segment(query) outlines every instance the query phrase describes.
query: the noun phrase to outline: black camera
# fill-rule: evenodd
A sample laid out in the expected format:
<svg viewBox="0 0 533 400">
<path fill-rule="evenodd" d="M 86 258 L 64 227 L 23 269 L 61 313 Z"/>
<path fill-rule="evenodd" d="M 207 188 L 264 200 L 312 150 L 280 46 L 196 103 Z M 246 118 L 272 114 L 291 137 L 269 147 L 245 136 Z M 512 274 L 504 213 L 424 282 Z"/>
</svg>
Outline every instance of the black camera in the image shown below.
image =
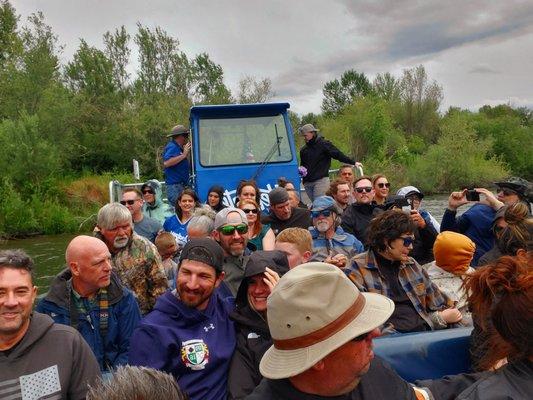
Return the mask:
<svg viewBox="0 0 533 400">
<path fill-rule="evenodd" d="M 466 200 L 471 201 L 480 201 L 480 197 L 478 192 L 474 189 L 467 189 L 466 194 Z"/>
</svg>

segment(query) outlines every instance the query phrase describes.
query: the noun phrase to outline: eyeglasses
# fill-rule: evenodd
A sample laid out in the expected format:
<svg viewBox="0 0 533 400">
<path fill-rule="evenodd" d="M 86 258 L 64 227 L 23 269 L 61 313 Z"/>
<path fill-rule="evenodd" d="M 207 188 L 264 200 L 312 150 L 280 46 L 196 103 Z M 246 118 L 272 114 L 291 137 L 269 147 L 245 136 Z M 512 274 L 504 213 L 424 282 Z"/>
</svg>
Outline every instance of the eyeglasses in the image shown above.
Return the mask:
<svg viewBox="0 0 533 400">
<path fill-rule="evenodd" d="M 235 226 L 233 225 L 228 225 L 218 228 L 218 231 L 222 233 L 222 234 L 226 236 L 233 235 L 236 230 L 239 234 L 244 234 L 248 232 L 248 225 L 244 224 L 240 224 Z"/>
<path fill-rule="evenodd" d="M 403 245 L 404 247 L 408 247 L 412 245 L 414 243 L 415 239 L 414 237 L 409 236 L 407 237 L 401 237 L 399 238 L 403 240 Z"/>
<path fill-rule="evenodd" d="M 247 214 L 250 213 L 257 214 L 258 212 L 258 210 L 256 209 L 242 209 L 243 212 Z"/>
<path fill-rule="evenodd" d="M 516 195 L 517 193 L 509 189 L 499 188 L 498 187 L 497 193 L 501 193 L 505 196 Z"/>
<path fill-rule="evenodd" d="M 133 200 L 119 201 L 121 202 L 119 203 L 125 206 L 126 204 L 128 205 L 132 205 L 137 201 L 139 200 L 137 199 Z"/>
<path fill-rule="evenodd" d="M 360 188 L 355 188 L 355 191 L 358 193 L 363 193 L 364 190 L 366 193 L 370 193 L 372 191 L 372 187 L 358 187 Z"/>
<path fill-rule="evenodd" d="M 151 190 L 144 190 L 143 189 L 142 194 L 153 194 L 155 193 Z"/>
<path fill-rule="evenodd" d="M 390 183 L 388 182 L 386 183 L 378 183 L 378 187 L 381 188 L 381 189 L 387 187 L 385 188 L 390 188 Z"/>
<path fill-rule="evenodd" d="M 356 342 L 366 340 L 368 337 L 372 332 L 372 331 L 368 332 L 367 332 L 356 337 L 351 340 L 352 341 Z"/>
<path fill-rule="evenodd" d="M 319 211 L 312 211 L 311 214 L 312 218 L 317 218 L 321 215 L 325 217 L 329 217 L 331 214 L 331 210 L 323 210 Z"/>
</svg>

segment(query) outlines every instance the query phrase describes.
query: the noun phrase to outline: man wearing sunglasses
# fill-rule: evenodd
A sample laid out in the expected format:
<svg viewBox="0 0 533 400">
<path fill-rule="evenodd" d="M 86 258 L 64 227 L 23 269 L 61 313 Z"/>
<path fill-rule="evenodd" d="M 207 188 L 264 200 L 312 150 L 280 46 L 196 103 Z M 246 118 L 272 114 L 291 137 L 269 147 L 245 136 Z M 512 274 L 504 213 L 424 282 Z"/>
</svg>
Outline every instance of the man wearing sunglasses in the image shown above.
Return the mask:
<svg viewBox="0 0 533 400">
<path fill-rule="evenodd" d="M 311 234 L 313 239 L 313 252 L 310 261 L 318 261 L 332 264 L 340 268 L 344 268 L 348 260 L 357 254 L 363 252 L 364 248 L 361 242 L 352 235 L 345 232 L 340 226 L 340 217 L 341 211 L 331 196 L 320 196 L 314 200 L 312 205 L 311 214 L 313 221 L 313 227 L 309 228 Z"/>
<path fill-rule="evenodd" d="M 141 192 L 135 188 L 128 188 L 123 191 L 121 204 L 127 207 L 131 214 L 133 220 L 135 233 L 148 239 L 153 243 L 155 243 L 155 239 L 157 235 L 163 228 L 160 222 L 154 219 L 144 215 L 142 208 L 143 206 L 143 200 Z"/>
<path fill-rule="evenodd" d="M 162 224 L 164 223 L 166 218 L 167 218 L 175 214 L 173 210 L 174 204 L 170 205 L 165 203 L 163 200 L 163 196 L 160 183 L 156 179 L 150 180 L 144 183 L 141 188 L 142 197 L 144 201 L 142 209 L 144 215 L 157 220 Z"/>
<path fill-rule="evenodd" d="M 174 206 L 178 196 L 188 183 L 189 179 L 189 162 L 187 158 L 191 149 L 191 144 L 188 140 L 190 131 L 182 125 L 178 125 L 172 128 L 171 132 L 167 137 L 171 139 L 167 144 L 163 152 L 163 158 L 164 172 L 167 191 L 167 197 L 170 205 Z"/>
<path fill-rule="evenodd" d="M 223 269 L 225 273 L 224 283 L 235 297 L 244 275 L 246 263 L 248 259 L 248 254 L 247 247 L 249 235 L 248 234 L 248 220 L 245 213 L 240 209 L 232 207 L 228 207 L 223 209 L 216 214 L 212 236 L 215 241 L 219 243 L 222 248 L 224 256 L 224 260 Z"/>
<path fill-rule="evenodd" d="M 347 207 L 341 218 L 342 220 L 341 225 L 344 230 L 345 231 L 353 235 L 359 240 L 364 243 L 366 242 L 366 233 L 368 225 L 373 218 L 384 210 L 373 202 L 374 196 L 375 194 L 371 179 L 366 176 L 361 176 L 354 181 L 354 190 L 355 202 Z"/>
</svg>

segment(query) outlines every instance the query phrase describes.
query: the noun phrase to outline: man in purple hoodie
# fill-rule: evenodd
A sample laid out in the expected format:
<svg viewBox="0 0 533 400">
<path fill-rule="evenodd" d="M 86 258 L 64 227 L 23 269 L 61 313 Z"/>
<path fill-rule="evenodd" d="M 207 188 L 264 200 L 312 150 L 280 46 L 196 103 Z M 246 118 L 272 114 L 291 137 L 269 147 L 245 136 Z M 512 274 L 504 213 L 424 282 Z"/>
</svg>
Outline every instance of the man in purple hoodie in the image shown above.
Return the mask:
<svg viewBox="0 0 533 400">
<path fill-rule="evenodd" d="M 176 281 L 176 288 L 173 292 L 168 291 L 157 299 L 154 310 L 143 319 L 131 337 L 129 364 L 150 367 L 170 373 L 175 377 L 181 389 L 189 395 L 191 400 L 225 400 L 227 395 L 227 378 L 229 365 L 236 343 L 234 324 L 228 317 L 234 306 L 233 297 L 225 297 L 222 291 L 218 289 L 224 277 L 222 269 L 224 257 L 222 249 L 215 241 L 209 238 L 190 239 L 184 247 L 181 254 Z"/>
</svg>

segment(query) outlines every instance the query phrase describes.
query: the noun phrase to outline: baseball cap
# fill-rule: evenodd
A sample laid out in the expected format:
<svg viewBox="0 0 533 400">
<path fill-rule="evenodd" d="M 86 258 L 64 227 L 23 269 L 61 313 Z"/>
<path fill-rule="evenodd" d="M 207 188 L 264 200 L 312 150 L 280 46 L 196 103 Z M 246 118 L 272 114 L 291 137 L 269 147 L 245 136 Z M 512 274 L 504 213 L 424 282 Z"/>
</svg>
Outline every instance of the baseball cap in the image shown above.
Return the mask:
<svg viewBox="0 0 533 400">
<path fill-rule="evenodd" d="M 231 213 L 238 213 L 240 217 L 241 221 L 240 222 L 248 225 L 248 221 L 246 215 L 241 209 L 233 207 L 226 207 L 218 212 L 215 217 L 214 228 L 215 230 L 227 224 L 228 215 Z"/>
<path fill-rule="evenodd" d="M 186 243 L 181 252 L 179 262 L 179 266 L 185 260 L 192 260 L 204 263 L 213 267 L 218 272 L 222 272 L 223 268 L 224 256 L 223 251 L 219 244 L 214 240 L 210 238 L 192 238 Z"/>
<path fill-rule="evenodd" d="M 417 188 L 413 186 L 406 186 L 399 189 L 396 194 L 400 196 L 402 196 L 407 197 L 413 195 L 417 195 L 421 200 L 424 196 L 424 194 Z"/>
<path fill-rule="evenodd" d="M 283 203 L 289 200 L 289 196 L 288 192 L 285 188 L 281 187 L 276 187 L 269 192 L 269 197 L 270 205 L 273 206 Z"/>
<path fill-rule="evenodd" d="M 300 134 L 304 134 L 310 132 L 318 132 L 318 128 L 317 130 L 312 124 L 306 124 L 299 128 L 299 130 Z"/>
<path fill-rule="evenodd" d="M 329 196 L 319 196 L 314 200 L 312 204 L 311 211 L 316 211 L 331 210 L 338 214 L 342 214 L 342 212 L 340 211 L 338 206 L 333 198 Z"/>
</svg>

